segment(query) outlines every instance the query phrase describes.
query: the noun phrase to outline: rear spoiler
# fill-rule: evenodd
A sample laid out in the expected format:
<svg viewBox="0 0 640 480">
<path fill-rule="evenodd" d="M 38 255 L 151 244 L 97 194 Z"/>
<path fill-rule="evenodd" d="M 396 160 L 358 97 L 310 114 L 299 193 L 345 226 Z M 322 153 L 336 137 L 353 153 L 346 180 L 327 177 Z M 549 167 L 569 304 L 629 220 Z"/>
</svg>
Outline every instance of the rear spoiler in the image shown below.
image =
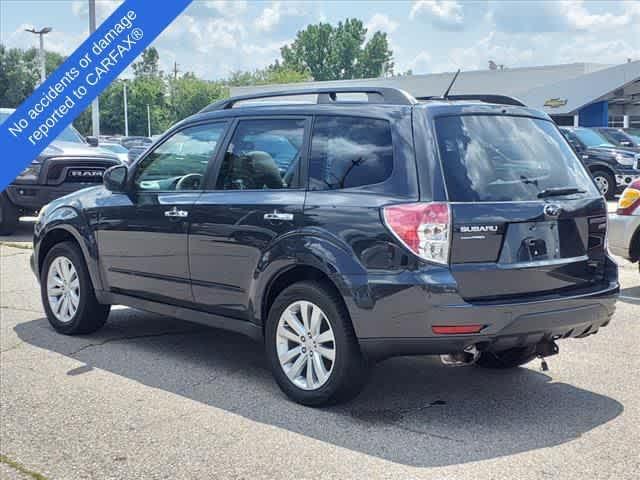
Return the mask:
<svg viewBox="0 0 640 480">
<path fill-rule="evenodd" d="M 488 103 L 526 107 L 524 103 L 516 98 L 504 95 L 490 94 L 462 94 L 460 95 L 447 95 L 447 98 L 434 96 L 416 97 L 416 100 L 422 101 L 437 100 L 475 100 Z"/>
</svg>

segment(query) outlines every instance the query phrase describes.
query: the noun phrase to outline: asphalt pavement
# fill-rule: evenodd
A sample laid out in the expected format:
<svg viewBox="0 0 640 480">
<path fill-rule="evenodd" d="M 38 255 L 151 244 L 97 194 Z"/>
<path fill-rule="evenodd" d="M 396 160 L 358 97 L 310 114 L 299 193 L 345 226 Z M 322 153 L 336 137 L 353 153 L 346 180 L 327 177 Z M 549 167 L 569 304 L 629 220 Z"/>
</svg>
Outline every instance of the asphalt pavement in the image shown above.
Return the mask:
<svg viewBox="0 0 640 480">
<path fill-rule="evenodd" d="M 349 404 L 314 410 L 287 401 L 267 371 L 261 346 L 242 336 L 117 306 L 103 330 L 88 336 L 68 337 L 54 333 L 45 318 L 36 281 L 28 266 L 30 227 L 28 223 L 13 237 L 0 237 L 0 479 L 189 479 L 220 478 L 335 479 L 410 478 L 449 479 L 637 479 L 640 471 L 640 278 L 637 266 L 620 260 L 622 296 L 611 324 L 592 338 L 560 341 L 560 355 L 548 359 L 550 370 L 543 373 L 537 360 L 513 372 L 489 371 L 474 367 L 453 368 L 441 366 L 435 357 L 400 357 L 377 364 L 365 392 Z"/>
</svg>

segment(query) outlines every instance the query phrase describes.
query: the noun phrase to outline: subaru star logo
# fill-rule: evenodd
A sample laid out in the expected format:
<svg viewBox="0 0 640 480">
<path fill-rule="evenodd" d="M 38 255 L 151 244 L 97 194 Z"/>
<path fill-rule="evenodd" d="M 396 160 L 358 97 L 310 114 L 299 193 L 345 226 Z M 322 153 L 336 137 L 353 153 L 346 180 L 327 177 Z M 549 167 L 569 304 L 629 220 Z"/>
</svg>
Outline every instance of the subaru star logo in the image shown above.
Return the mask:
<svg viewBox="0 0 640 480">
<path fill-rule="evenodd" d="M 549 204 L 545 205 L 544 210 L 545 215 L 552 217 L 556 217 L 560 215 L 561 209 L 562 208 L 557 205 L 553 204 Z"/>
</svg>

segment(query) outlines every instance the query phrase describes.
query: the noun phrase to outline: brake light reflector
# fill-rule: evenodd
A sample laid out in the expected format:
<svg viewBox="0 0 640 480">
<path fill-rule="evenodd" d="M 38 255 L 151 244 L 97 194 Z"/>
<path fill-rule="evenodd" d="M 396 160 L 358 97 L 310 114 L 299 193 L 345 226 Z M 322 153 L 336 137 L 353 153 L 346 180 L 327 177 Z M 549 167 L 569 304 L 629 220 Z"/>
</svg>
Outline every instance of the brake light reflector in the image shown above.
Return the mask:
<svg viewBox="0 0 640 480">
<path fill-rule="evenodd" d="M 634 182 L 633 184 L 625 189 L 618 202 L 617 211 L 616 213 L 620 215 L 632 215 L 636 208 L 640 207 L 640 182 Z"/>
<path fill-rule="evenodd" d="M 445 202 L 426 203 L 399 204 L 388 206 L 383 208 L 384 221 L 392 233 L 408 248 L 422 259 L 441 264 L 448 264 L 450 245 L 451 216 L 449 204 Z"/>
<path fill-rule="evenodd" d="M 483 326 L 479 324 L 473 324 L 471 325 L 442 326 L 432 326 L 432 330 L 434 334 L 472 334 L 479 333 Z"/>
</svg>

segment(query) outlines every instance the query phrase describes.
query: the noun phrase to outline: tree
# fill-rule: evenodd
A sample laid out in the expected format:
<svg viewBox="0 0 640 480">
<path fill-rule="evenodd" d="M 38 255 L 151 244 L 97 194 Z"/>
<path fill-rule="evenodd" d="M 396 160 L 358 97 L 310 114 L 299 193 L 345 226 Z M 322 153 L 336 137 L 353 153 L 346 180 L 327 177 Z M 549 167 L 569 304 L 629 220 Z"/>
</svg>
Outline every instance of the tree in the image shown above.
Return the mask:
<svg viewBox="0 0 640 480">
<path fill-rule="evenodd" d="M 146 76 L 162 76 L 162 73 L 159 69 L 159 55 L 157 49 L 154 47 L 150 47 L 143 50 L 139 60 L 138 60 L 132 64 L 135 77 Z"/>
<path fill-rule="evenodd" d="M 20 104 L 34 91 L 40 80 L 39 60 L 38 51 L 34 48 L 23 50 L 15 48 L 8 49 L 0 43 L 0 107 L 16 107 Z M 51 73 L 64 61 L 65 57 L 53 52 L 45 51 L 45 65 L 47 73 Z"/>
<path fill-rule="evenodd" d="M 233 71 L 225 82 L 227 85 L 234 86 L 262 85 L 269 84 L 294 83 L 312 80 L 310 74 L 282 66 L 277 59 L 275 63 L 263 69 L 258 69 L 252 72 L 246 71 Z"/>
<path fill-rule="evenodd" d="M 336 28 L 327 23 L 318 23 L 298 32 L 293 43 L 284 46 L 281 50 L 283 68 L 300 72 L 308 72 L 315 81 L 335 80 L 374 77 L 393 74 L 392 52 L 389 47 L 386 34 L 378 31 L 365 43 L 367 31 L 360 19 L 347 19 L 343 22 L 339 22 Z"/>
<path fill-rule="evenodd" d="M 192 73 L 187 73 L 180 78 L 169 80 L 171 115 L 171 121 L 175 122 L 187 117 L 196 113 L 206 106 L 215 101 L 229 95 L 228 88 L 220 82 L 212 82 L 199 79 Z"/>
</svg>

